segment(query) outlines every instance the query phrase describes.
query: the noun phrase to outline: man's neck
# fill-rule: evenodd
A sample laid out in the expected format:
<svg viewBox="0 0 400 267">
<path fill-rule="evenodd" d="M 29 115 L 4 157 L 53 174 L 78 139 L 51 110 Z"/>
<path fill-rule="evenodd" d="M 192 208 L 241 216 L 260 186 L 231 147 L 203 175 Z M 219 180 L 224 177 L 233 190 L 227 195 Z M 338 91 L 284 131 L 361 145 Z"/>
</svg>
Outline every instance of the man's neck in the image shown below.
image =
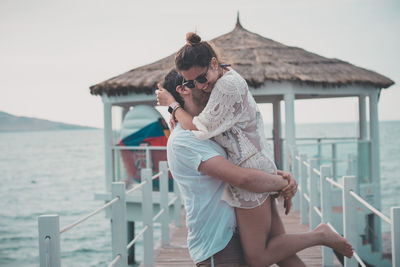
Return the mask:
<svg viewBox="0 0 400 267">
<path fill-rule="evenodd" d="M 199 107 L 193 104 L 195 103 L 192 102 L 190 103 L 185 103 L 184 109 L 191 115 L 194 117 L 195 116 L 199 115 L 203 109 L 205 107 Z"/>
</svg>

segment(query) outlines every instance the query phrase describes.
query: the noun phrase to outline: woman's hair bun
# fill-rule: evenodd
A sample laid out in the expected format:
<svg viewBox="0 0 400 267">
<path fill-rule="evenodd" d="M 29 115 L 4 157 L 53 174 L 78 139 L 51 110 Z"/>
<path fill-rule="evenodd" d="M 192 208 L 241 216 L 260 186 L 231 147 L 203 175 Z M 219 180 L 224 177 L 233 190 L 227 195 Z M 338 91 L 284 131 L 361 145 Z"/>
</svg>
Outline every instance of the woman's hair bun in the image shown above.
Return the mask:
<svg viewBox="0 0 400 267">
<path fill-rule="evenodd" d="M 194 32 L 190 32 L 186 34 L 186 38 L 187 44 L 194 45 L 199 44 L 201 41 L 201 37 L 195 33 Z"/>
</svg>

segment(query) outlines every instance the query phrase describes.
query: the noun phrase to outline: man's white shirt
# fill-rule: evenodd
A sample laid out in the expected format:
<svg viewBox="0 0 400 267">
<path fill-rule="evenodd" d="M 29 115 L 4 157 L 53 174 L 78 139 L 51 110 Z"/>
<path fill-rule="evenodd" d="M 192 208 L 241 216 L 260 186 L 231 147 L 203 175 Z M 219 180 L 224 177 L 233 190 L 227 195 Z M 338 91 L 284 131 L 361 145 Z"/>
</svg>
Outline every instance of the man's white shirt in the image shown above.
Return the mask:
<svg viewBox="0 0 400 267">
<path fill-rule="evenodd" d="M 226 158 L 226 153 L 218 144 L 210 140 L 198 140 L 191 131 L 184 130 L 178 123 L 169 138 L 167 146 L 168 164 L 173 177 L 178 184 L 184 204 L 186 212 L 186 222 L 188 229 L 188 236 L 187 240 L 189 252 L 194 262 L 197 263 L 207 259 L 213 255 L 226 247 L 232 237 L 236 224 L 234 209 L 221 200 L 221 195 L 225 185 L 223 181 L 203 174 L 198 171 L 198 167 L 202 162 L 217 156 L 222 156 Z"/>
</svg>

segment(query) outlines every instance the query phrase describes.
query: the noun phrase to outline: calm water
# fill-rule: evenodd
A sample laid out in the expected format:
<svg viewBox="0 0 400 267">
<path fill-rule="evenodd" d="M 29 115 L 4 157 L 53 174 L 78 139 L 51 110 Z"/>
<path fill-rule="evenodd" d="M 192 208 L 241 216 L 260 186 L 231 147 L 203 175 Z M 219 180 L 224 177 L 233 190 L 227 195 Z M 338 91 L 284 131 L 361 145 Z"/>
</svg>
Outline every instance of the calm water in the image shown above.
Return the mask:
<svg viewBox="0 0 400 267">
<path fill-rule="evenodd" d="M 65 226 L 92 211 L 104 203 L 94 200 L 94 192 L 104 192 L 103 135 L 102 130 L 81 130 L 74 131 L 37 132 L 21 133 L 0 133 L 0 266 L 38 266 L 37 216 L 44 214 L 59 214 L 61 227 Z M 111 238 L 109 222 L 102 213 L 73 229 L 63 234 L 61 240 L 62 262 L 63 266 L 105 266 L 112 260 L 110 242 Z M 390 206 L 400 205 L 400 171 L 400 122 L 381 122 L 381 150 L 382 198 L 383 212 L 388 215 Z M 357 136 L 357 128 L 355 124 L 347 123 L 342 124 L 306 125 L 300 125 L 295 129 L 299 137 L 314 137 Z M 343 152 L 353 148 L 345 148 Z"/>
</svg>

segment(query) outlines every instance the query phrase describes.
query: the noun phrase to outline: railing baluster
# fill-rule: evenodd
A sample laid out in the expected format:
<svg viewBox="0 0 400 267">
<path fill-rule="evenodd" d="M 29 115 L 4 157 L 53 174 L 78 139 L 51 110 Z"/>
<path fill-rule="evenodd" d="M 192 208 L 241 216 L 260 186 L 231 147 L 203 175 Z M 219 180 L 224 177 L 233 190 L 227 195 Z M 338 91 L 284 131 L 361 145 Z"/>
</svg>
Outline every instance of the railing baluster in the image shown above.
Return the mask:
<svg viewBox="0 0 400 267">
<path fill-rule="evenodd" d="M 303 153 L 300 157 L 300 164 L 299 162 L 300 168 L 300 202 L 301 222 L 303 224 L 307 224 L 308 222 L 308 203 L 304 196 L 305 193 L 307 193 L 307 166 L 306 166 L 302 163 L 307 160 L 307 155 Z"/>
<path fill-rule="evenodd" d="M 112 243 L 112 255 L 113 259 L 119 255 L 120 255 L 120 259 L 116 263 L 114 266 L 123 267 L 127 267 L 127 252 L 126 248 L 127 240 L 127 227 L 126 212 L 125 189 L 125 183 L 119 182 L 114 182 L 112 185 L 112 198 L 119 197 L 119 200 L 112 206 L 111 219 Z"/>
<path fill-rule="evenodd" d="M 151 163 L 151 157 L 149 147 L 147 146 L 145 151 L 146 153 L 146 168 L 150 168 L 150 170 L 152 166 L 151 165 L 152 161 Z"/>
<path fill-rule="evenodd" d="M 153 211 L 152 188 L 152 169 L 146 168 L 141 170 L 141 175 L 142 181 L 148 181 L 144 185 L 142 191 L 142 204 L 143 222 L 143 226 L 148 226 L 147 230 L 144 234 L 143 246 L 144 252 L 144 256 L 143 263 L 145 267 L 154 266 L 154 262 L 153 239 Z"/>
<path fill-rule="evenodd" d="M 333 180 L 337 181 L 337 145 L 338 144 L 334 143 L 332 145 L 332 176 Z"/>
<path fill-rule="evenodd" d="M 310 190 L 309 194 L 310 198 L 309 211 L 309 222 L 310 220 L 309 226 L 310 230 L 314 229 L 320 222 L 320 218 L 314 209 L 314 206 L 319 207 L 318 190 L 318 175 L 312 170 L 317 167 L 318 163 L 318 159 L 310 159 L 309 162 L 309 170 L 310 186 Z"/>
<path fill-rule="evenodd" d="M 354 200 L 350 194 L 350 191 L 356 191 L 357 182 L 355 176 L 344 176 L 343 179 L 343 224 L 344 236 L 353 247 L 354 250 L 357 251 L 357 210 L 356 205 Z M 355 257 L 349 258 L 345 257 L 345 267 L 357 267 L 358 265 L 357 261 L 356 261 Z"/>
<path fill-rule="evenodd" d="M 136 240 L 143 235 L 144 256 L 143 261 L 144 266 L 154 266 L 154 250 L 153 219 L 153 213 L 152 180 L 160 176 L 160 206 L 162 218 L 162 244 L 165 245 L 169 244 L 169 206 L 173 203 L 175 211 L 175 224 L 181 227 L 181 200 L 178 187 L 176 183 L 174 185 L 175 197 L 169 202 L 168 183 L 168 169 L 167 162 L 163 161 L 159 166 L 160 172 L 152 177 L 152 170 L 148 168 L 142 170 L 142 184 L 134 189 L 142 189 L 142 206 L 143 228 L 137 236 L 127 245 L 126 210 L 126 192 L 130 193 L 135 190 L 126 191 L 124 183 L 118 182 L 112 183 L 112 200 L 88 215 L 82 218 L 62 229 L 59 226 L 59 215 L 43 215 L 38 217 L 39 245 L 39 253 L 40 267 L 57 267 L 61 266 L 60 248 L 60 234 L 76 226 L 105 209 L 111 207 L 111 215 L 112 247 L 113 259 L 109 266 L 128 267 L 127 250 L 132 247 Z"/>
<path fill-rule="evenodd" d="M 348 154 L 348 164 L 346 174 L 349 176 L 356 176 L 356 158 L 354 154 Z"/>
<path fill-rule="evenodd" d="M 332 226 L 332 210 L 333 202 L 331 189 L 332 185 L 336 187 L 342 191 L 343 223 L 344 237 L 352 244 L 354 251 L 354 257 L 351 259 L 345 258 L 345 266 L 356 266 L 359 264 L 364 267 L 362 260 L 357 253 L 358 237 L 357 230 L 360 213 L 357 208 L 359 202 L 374 213 L 378 217 L 391 224 L 392 244 L 392 265 L 400 267 L 400 207 L 391 207 L 391 219 L 386 217 L 359 196 L 359 183 L 362 181 L 357 181 L 356 177 L 364 168 L 360 169 L 358 165 L 358 160 L 353 154 L 349 154 L 347 160 L 348 164 L 346 172 L 347 176 L 343 177 L 343 184 L 335 181 L 337 177 L 337 142 L 332 144 L 332 159 L 333 176 L 331 176 L 331 169 L 326 166 L 322 166 L 319 173 L 315 167 L 315 162 L 311 160 L 307 162 L 307 155 L 303 154 L 299 157 L 297 150 L 293 151 L 293 169 L 292 169 L 294 177 L 299 177 L 299 194 L 300 200 L 294 203 L 299 203 L 301 216 L 301 223 L 304 224 L 310 223 L 310 228 L 314 228 L 318 223 L 317 216 L 320 216 L 323 222 L 328 223 Z M 333 266 L 333 253 L 331 249 L 324 247 L 322 251 L 323 255 L 323 266 Z M 321 212 L 315 209 L 318 205 L 318 197 L 316 201 L 317 191 L 315 187 L 316 184 L 314 174 L 314 170 L 317 175 L 320 174 L 320 190 Z M 317 143 L 319 157 L 315 160 L 321 159 L 321 143 Z"/>
<path fill-rule="evenodd" d="M 318 160 L 317 163 L 319 167 L 321 165 L 322 151 L 322 140 L 323 139 L 319 138 L 317 140 L 317 158 Z"/>
<path fill-rule="evenodd" d="M 38 217 L 39 244 L 39 251 L 40 267 L 61 267 L 60 250 L 59 215 L 42 215 Z"/>
<path fill-rule="evenodd" d="M 321 166 L 320 169 L 320 180 L 321 202 L 321 210 L 322 216 L 321 220 L 325 223 L 329 223 L 331 220 L 332 208 L 331 203 L 331 199 L 330 184 L 326 181 L 326 177 L 330 175 L 331 169 L 329 166 Z M 325 246 L 322 247 L 323 266 L 333 266 L 333 250 Z"/>
<path fill-rule="evenodd" d="M 392 250 L 392 265 L 396 267 L 400 267 L 400 207 L 392 207 L 391 210 L 391 222 L 392 220 L 391 229 Z"/>
<path fill-rule="evenodd" d="M 299 183 L 299 162 L 297 159 L 298 155 L 298 151 L 296 147 L 293 152 L 292 162 L 293 166 L 293 175 L 297 183 Z M 299 211 L 300 207 L 300 202 L 299 193 L 295 194 L 293 203 L 294 205 L 294 209 L 295 211 Z"/>
<path fill-rule="evenodd" d="M 161 244 L 164 245 L 168 245 L 169 243 L 169 216 L 168 195 L 168 169 L 167 162 L 164 161 L 159 163 L 159 169 L 162 173 L 159 179 L 160 183 L 160 209 L 164 209 L 164 212 L 161 219 Z"/>
</svg>

